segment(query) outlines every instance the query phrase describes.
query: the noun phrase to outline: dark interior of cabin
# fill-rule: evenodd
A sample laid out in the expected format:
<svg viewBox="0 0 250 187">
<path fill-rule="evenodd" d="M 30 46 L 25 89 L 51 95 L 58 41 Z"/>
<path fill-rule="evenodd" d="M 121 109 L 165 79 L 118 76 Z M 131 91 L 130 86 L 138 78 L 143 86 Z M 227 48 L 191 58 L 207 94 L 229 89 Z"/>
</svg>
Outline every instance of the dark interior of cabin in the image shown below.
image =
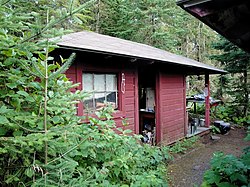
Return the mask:
<svg viewBox="0 0 250 187">
<path fill-rule="evenodd" d="M 156 75 L 155 71 L 150 68 L 145 67 L 143 68 L 139 68 L 139 81 L 138 79 L 139 85 L 139 94 L 138 92 L 139 100 L 139 130 L 141 135 L 143 135 L 142 142 L 147 143 L 154 145 L 155 143 L 155 128 L 156 130 L 155 119 L 155 100 L 156 80 Z"/>
</svg>

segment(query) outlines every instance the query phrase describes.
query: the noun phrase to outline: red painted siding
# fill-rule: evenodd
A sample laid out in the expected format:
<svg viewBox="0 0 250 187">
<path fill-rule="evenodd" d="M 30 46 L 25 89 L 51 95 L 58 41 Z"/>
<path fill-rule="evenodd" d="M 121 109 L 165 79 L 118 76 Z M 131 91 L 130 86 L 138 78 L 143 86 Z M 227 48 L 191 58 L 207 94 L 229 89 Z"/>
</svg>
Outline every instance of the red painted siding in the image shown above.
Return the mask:
<svg viewBox="0 0 250 187">
<path fill-rule="evenodd" d="M 160 73 L 159 76 L 158 94 L 160 102 L 158 102 L 159 106 L 158 109 L 160 120 L 158 120 L 160 128 L 160 132 L 158 135 L 160 139 L 160 143 L 164 144 L 168 144 L 178 140 L 179 139 L 184 137 L 185 127 L 185 86 L 184 81 L 185 79 L 183 75 L 175 75 Z"/>
<path fill-rule="evenodd" d="M 138 133 L 139 118 L 137 113 L 138 111 L 138 103 L 136 98 L 138 94 L 137 88 L 138 90 L 137 81 L 138 79 L 136 70 L 130 70 L 122 68 L 107 68 L 103 69 L 102 67 L 90 65 L 84 64 L 74 63 L 66 72 L 66 76 L 72 81 L 75 83 L 80 82 L 81 84 L 78 89 L 83 89 L 81 88 L 85 86 L 83 85 L 82 84 L 82 73 L 84 73 L 84 71 L 92 71 L 99 72 L 103 71 L 108 72 L 116 72 L 119 74 L 124 73 L 125 77 L 125 91 L 123 94 L 120 90 L 119 93 L 120 105 L 120 111 L 117 111 L 114 116 L 115 116 L 115 120 L 118 127 L 122 127 L 124 129 L 131 129 L 134 133 Z M 83 108 L 82 104 L 79 104 L 78 109 L 78 115 L 84 115 L 83 112 Z M 128 119 L 125 121 L 129 124 L 127 126 L 123 126 L 122 123 L 123 118 L 124 118 Z M 118 80 L 118 87 L 120 87 L 121 81 L 122 80 Z"/>
<path fill-rule="evenodd" d="M 125 116 L 128 120 L 127 119 L 128 125 L 129 126 L 125 128 L 133 130 L 134 133 L 136 133 L 138 124 L 139 124 L 138 118 L 136 115 L 136 110 L 138 103 L 136 103 L 136 95 L 138 91 L 135 89 L 137 88 L 136 77 L 137 74 L 135 70 L 128 70 L 124 72 L 125 74 L 125 84 L 124 103 L 124 108 Z"/>
<path fill-rule="evenodd" d="M 76 64 L 73 64 L 66 72 L 67 79 L 68 78 L 71 82 L 72 80 L 74 84 L 75 83 L 77 82 L 77 68 Z"/>
</svg>

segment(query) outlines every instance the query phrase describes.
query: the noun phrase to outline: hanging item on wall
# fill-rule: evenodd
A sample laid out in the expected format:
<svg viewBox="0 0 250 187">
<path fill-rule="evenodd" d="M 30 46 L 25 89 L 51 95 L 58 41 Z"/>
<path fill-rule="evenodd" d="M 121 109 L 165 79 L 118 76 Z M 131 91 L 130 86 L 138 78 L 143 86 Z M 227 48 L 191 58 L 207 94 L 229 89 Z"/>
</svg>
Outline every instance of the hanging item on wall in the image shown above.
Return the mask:
<svg viewBox="0 0 250 187">
<path fill-rule="evenodd" d="M 155 90 L 152 88 L 146 88 L 146 110 L 149 111 L 153 112 L 155 109 Z"/>
<path fill-rule="evenodd" d="M 124 95 L 125 93 L 125 75 L 126 74 L 122 73 L 121 86 L 121 91 Z"/>
</svg>

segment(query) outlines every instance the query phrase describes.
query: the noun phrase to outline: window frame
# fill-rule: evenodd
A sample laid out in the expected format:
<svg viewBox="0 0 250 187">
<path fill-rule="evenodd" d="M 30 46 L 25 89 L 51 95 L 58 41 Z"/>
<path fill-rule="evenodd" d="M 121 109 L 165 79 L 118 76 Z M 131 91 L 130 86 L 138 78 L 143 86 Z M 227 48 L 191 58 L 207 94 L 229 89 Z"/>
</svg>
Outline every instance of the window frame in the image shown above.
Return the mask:
<svg viewBox="0 0 250 187">
<path fill-rule="evenodd" d="M 83 72 L 82 78 L 82 82 L 84 82 L 84 75 L 89 74 L 91 77 L 91 82 L 92 80 L 90 91 L 91 93 L 93 90 L 93 94 L 91 98 L 89 99 L 92 99 L 93 106 L 95 106 L 96 107 L 90 108 L 94 111 L 98 111 L 98 107 L 97 109 L 96 105 L 96 101 L 94 100 L 99 99 L 94 96 L 99 93 L 100 94 L 104 94 L 104 100 L 107 101 L 107 93 L 111 92 L 115 92 L 115 107 L 114 109 L 115 111 L 120 109 L 119 96 L 120 96 L 119 89 L 119 77 L 117 73 L 97 72 Z M 95 86 L 95 76 L 99 76 L 97 75 L 104 75 L 103 79 L 104 81 L 104 89 L 102 90 L 96 90 Z M 108 90 L 107 87 L 107 75 L 113 75 L 115 76 L 115 80 L 116 88 L 115 90 Z M 83 85 L 83 91 L 84 89 L 84 83 Z"/>
<path fill-rule="evenodd" d="M 124 102 L 125 96 L 123 92 L 122 94 L 121 87 L 122 74 L 121 70 L 114 69 L 110 70 L 98 68 L 98 70 L 95 69 L 97 68 L 86 68 L 82 71 L 81 75 L 82 83 L 81 88 L 84 92 L 83 77 L 83 75 L 87 73 L 100 74 L 116 74 L 117 76 L 117 86 L 118 102 L 118 106 L 116 110 L 115 110 L 113 114 L 113 118 L 123 118 L 125 117 Z M 81 114 L 88 116 L 95 116 L 95 114 L 91 114 L 86 112 L 85 109 L 83 101 L 82 104 L 82 109 L 83 113 Z"/>
</svg>

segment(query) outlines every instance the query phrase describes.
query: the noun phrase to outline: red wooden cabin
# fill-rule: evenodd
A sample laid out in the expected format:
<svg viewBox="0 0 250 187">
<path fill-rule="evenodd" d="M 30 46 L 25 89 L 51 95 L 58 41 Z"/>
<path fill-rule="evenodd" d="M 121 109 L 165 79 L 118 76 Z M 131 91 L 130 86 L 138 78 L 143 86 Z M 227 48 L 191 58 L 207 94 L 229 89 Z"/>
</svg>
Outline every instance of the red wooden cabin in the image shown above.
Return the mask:
<svg viewBox="0 0 250 187">
<path fill-rule="evenodd" d="M 219 74 L 224 73 L 224 71 L 208 65 L 146 45 L 95 33 L 84 31 L 63 36 L 59 44 L 59 53 L 66 58 L 73 52 L 77 52 L 77 56 L 74 63 L 66 73 L 67 77 L 73 81 L 81 83 L 78 89 L 89 91 L 93 94 L 78 106 L 78 115 L 84 115 L 103 106 L 104 101 L 110 103 L 115 109 L 114 117 L 119 127 L 123 118 L 126 118 L 129 125 L 125 127 L 130 129 L 137 134 L 142 133 L 147 128 L 152 130 L 155 126 L 156 132 L 156 142 L 163 144 L 170 144 L 187 135 L 186 97 L 186 84 L 185 79 L 187 75 L 196 74 L 206 74 L 206 84 L 208 92 L 209 90 L 209 74 Z M 206 115 L 206 125 L 209 126 L 209 104 L 207 104 Z"/>
</svg>

